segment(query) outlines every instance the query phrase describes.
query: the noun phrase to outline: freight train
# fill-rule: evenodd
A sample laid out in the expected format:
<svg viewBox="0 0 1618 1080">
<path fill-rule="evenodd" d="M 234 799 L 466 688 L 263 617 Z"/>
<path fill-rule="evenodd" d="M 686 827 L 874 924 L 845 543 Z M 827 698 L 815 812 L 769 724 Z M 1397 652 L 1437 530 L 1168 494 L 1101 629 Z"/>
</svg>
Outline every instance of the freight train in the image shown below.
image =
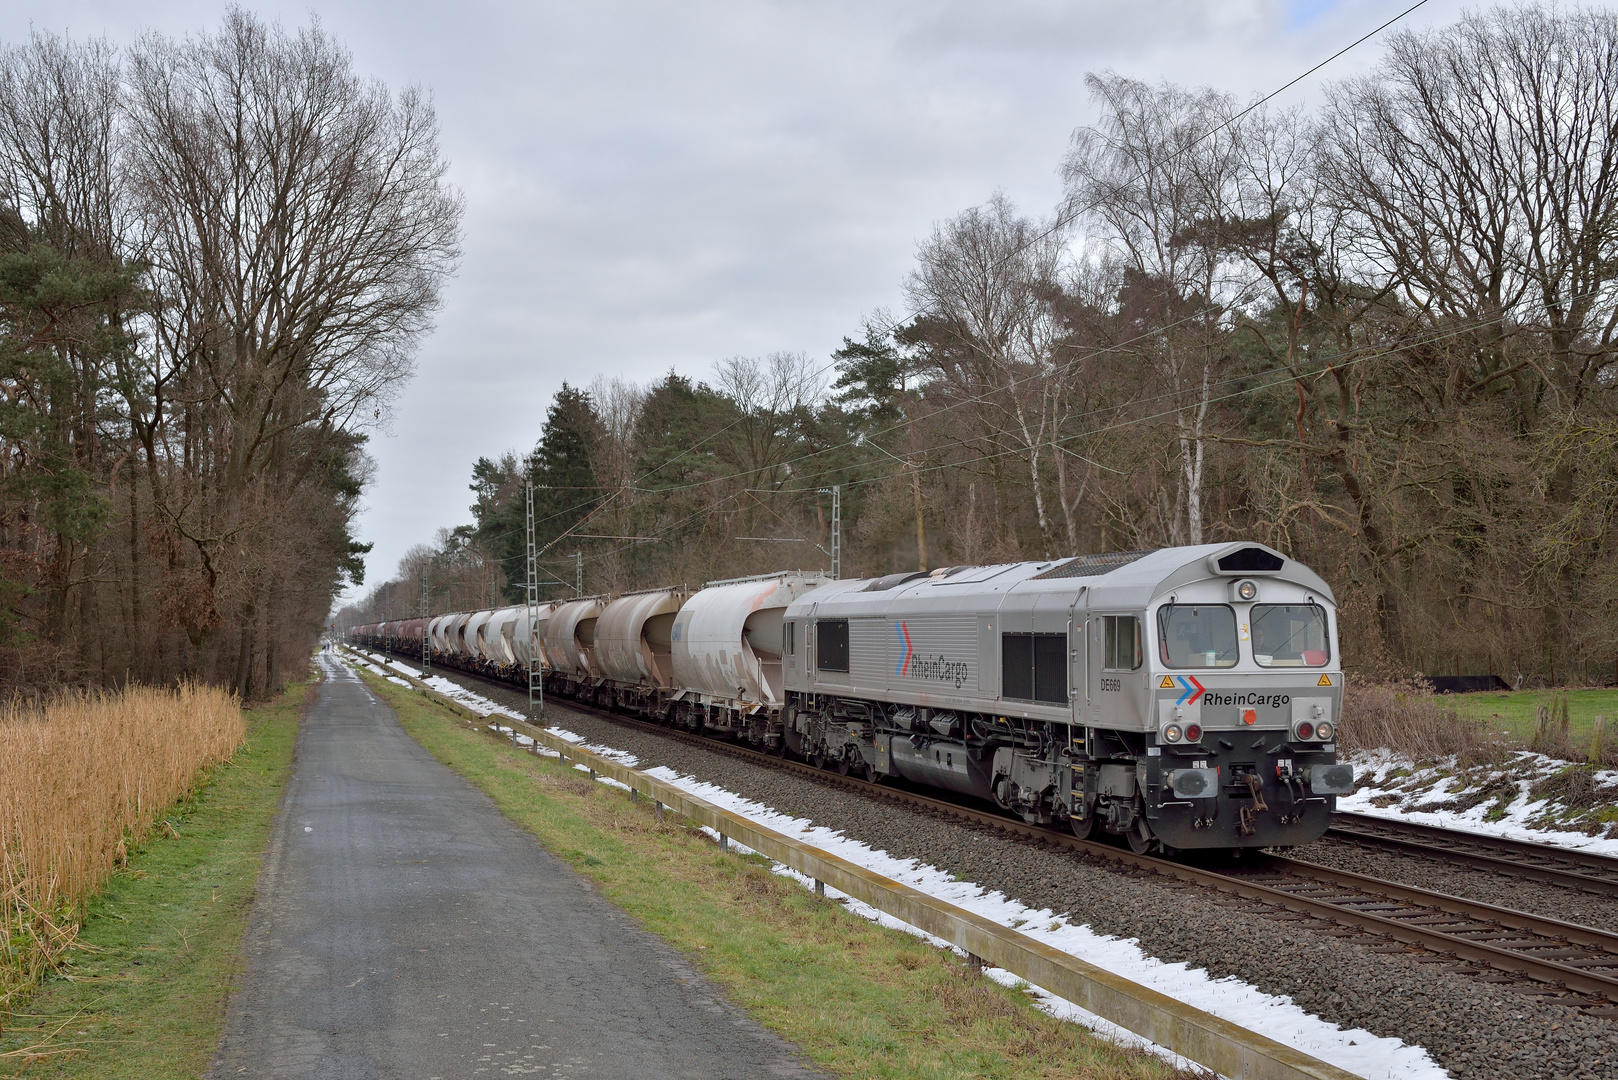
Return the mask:
<svg viewBox="0 0 1618 1080">
<path fill-rule="evenodd" d="M 699 590 L 659 589 L 352 627 L 352 642 L 453 667 L 527 686 L 534 649 L 546 694 L 628 713 L 880 782 L 893 778 L 994 802 L 1030 822 L 1068 827 L 1075 835 L 1116 834 L 1138 852 L 1297 846 L 1324 834 L 1337 796 L 1353 790 L 1352 770 L 1335 759 L 1343 683 L 1333 594 L 1317 573 L 1260 543 L 1226 543 L 894 574 L 874 579 L 833 580 L 820 572 L 787 572 L 710 583 Z"/>
</svg>

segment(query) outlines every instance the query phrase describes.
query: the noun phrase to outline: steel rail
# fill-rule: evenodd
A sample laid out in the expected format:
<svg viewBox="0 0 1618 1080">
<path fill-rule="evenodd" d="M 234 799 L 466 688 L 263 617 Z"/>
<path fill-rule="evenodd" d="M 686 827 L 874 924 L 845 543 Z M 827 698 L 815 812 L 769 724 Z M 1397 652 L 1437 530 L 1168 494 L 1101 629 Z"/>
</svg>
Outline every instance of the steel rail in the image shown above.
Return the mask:
<svg viewBox="0 0 1618 1080">
<path fill-rule="evenodd" d="M 1395 849 L 1446 862 L 1605 895 L 1618 895 L 1618 859 L 1554 846 L 1392 820 L 1357 813 L 1336 812 L 1327 834 L 1331 838 L 1368 847 Z"/>
<path fill-rule="evenodd" d="M 1278 856 L 1267 856 L 1266 867 L 1228 871 L 1209 870 L 1076 837 L 1062 831 L 893 786 L 844 775 L 730 742 L 707 737 L 564 698 L 567 708 L 626 726 L 797 774 L 849 790 L 968 821 L 1042 845 L 1054 845 L 1136 869 L 1347 926 L 1440 955 L 1448 955 L 1550 986 L 1602 999 L 1600 1006 L 1618 1003 L 1618 935 Z M 507 689 L 505 681 L 460 670 L 459 674 Z M 1327 896 L 1311 895 L 1311 884 L 1336 886 Z M 1507 944 L 1491 944 L 1484 936 L 1503 938 Z M 1382 906 L 1400 917 L 1368 909 Z M 1534 955 L 1543 952 L 1570 954 L 1553 957 Z"/>
</svg>

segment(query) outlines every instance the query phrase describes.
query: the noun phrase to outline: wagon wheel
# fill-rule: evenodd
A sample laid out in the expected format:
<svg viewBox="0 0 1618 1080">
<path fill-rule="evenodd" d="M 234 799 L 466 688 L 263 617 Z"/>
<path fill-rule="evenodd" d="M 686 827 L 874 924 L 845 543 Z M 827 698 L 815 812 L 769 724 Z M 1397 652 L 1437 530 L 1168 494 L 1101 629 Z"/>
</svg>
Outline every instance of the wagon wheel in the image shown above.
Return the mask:
<svg viewBox="0 0 1618 1080">
<path fill-rule="evenodd" d="M 1155 838 L 1149 825 L 1144 818 L 1136 818 L 1135 822 L 1125 834 L 1130 848 L 1135 854 L 1144 855 L 1152 848 Z"/>
<path fill-rule="evenodd" d="M 1069 827 L 1074 836 L 1082 840 L 1088 839 L 1094 833 L 1096 818 L 1093 813 L 1082 817 L 1073 816 L 1069 818 Z"/>
</svg>

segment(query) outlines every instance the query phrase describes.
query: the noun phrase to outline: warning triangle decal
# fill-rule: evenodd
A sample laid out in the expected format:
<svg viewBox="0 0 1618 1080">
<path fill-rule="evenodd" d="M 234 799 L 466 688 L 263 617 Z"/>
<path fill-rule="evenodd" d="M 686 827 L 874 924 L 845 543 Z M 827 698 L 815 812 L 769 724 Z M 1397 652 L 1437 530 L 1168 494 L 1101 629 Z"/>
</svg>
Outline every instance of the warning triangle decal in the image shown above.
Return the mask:
<svg viewBox="0 0 1618 1080">
<path fill-rule="evenodd" d="M 1175 684 L 1172 678 L 1168 676 L 1165 676 L 1160 684 L 1160 688 L 1169 689 L 1175 688 Z"/>
<path fill-rule="evenodd" d="M 1317 684 L 1319 686 L 1331 686 L 1332 684 L 1330 676 L 1326 674 L 1322 674 Z"/>
</svg>

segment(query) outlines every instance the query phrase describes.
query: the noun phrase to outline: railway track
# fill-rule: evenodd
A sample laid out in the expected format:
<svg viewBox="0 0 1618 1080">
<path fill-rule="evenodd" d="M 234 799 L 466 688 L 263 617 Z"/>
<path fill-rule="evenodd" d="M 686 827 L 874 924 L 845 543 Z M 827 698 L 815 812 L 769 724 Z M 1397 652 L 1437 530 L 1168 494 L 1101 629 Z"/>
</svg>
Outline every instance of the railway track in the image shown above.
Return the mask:
<svg viewBox="0 0 1618 1080">
<path fill-rule="evenodd" d="M 1104 842 L 1081 840 L 1067 833 L 894 785 L 846 776 L 730 742 L 717 740 L 567 700 L 564 707 L 619 724 L 793 773 L 866 796 L 892 801 L 929 814 L 963 820 L 1037 845 L 1064 849 L 1114 863 L 1133 874 L 1212 890 L 1232 900 L 1260 903 L 1303 921 L 1314 920 L 1336 929 L 1315 930 L 1333 936 L 1368 934 L 1384 940 L 1383 950 L 1427 954 L 1465 974 L 1605 1017 L 1618 1017 L 1618 935 L 1379 879 L 1268 854 L 1244 866 L 1211 868 L 1131 852 Z M 1513 871 L 1560 872 L 1529 861 L 1525 851 L 1520 864 L 1503 856 L 1471 855 L 1475 859 L 1497 858 Z M 472 680 L 511 690 L 509 683 L 457 670 Z M 1433 836 L 1423 841 L 1405 838 L 1404 843 L 1432 846 Z"/>
<path fill-rule="evenodd" d="M 1545 845 L 1450 830 L 1353 813 L 1335 813 L 1327 837 L 1367 847 L 1401 851 L 1452 864 L 1487 870 L 1501 875 L 1574 888 L 1601 895 L 1618 896 L 1618 859 Z"/>
</svg>

